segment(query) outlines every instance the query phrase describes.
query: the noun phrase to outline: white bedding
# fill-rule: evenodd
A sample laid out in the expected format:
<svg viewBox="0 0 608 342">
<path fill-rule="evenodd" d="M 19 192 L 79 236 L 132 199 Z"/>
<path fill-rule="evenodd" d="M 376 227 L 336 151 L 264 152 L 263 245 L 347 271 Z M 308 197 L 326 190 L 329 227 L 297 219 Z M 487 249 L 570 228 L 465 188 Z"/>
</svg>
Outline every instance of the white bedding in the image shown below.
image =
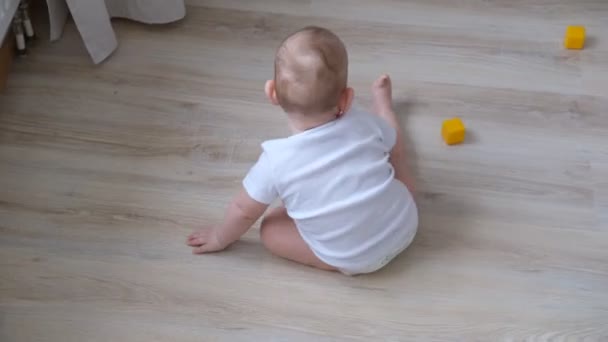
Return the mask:
<svg viewBox="0 0 608 342">
<path fill-rule="evenodd" d="M 161 24 L 181 20 L 185 15 L 185 7 L 184 0 L 47 0 L 49 11 L 51 30 L 51 40 L 60 39 L 68 12 L 72 15 L 89 53 L 94 63 L 99 63 L 108 57 L 119 45 L 111 25 L 111 17 L 118 17 L 130 19 L 144 23 L 153 24 Z"/>
</svg>

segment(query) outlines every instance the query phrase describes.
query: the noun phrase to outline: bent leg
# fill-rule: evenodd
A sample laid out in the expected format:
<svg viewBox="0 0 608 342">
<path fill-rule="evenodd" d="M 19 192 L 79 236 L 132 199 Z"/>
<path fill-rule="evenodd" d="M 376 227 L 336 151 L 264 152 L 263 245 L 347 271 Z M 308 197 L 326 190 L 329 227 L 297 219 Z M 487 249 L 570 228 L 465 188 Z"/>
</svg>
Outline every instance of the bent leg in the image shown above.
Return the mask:
<svg viewBox="0 0 608 342">
<path fill-rule="evenodd" d="M 264 218 L 261 225 L 260 233 L 261 239 L 265 247 L 273 254 L 289 260 L 328 271 L 336 271 L 336 269 L 320 260 L 311 250 L 301 236 L 292 218 L 288 216 L 286 209 L 283 207 L 272 209 Z"/>
</svg>

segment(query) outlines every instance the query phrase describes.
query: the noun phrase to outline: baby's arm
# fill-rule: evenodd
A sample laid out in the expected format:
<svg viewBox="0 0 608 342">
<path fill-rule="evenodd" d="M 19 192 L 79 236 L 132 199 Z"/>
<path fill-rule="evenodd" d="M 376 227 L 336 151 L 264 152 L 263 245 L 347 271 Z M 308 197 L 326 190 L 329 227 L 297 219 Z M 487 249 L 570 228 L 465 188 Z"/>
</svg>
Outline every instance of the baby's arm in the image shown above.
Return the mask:
<svg viewBox="0 0 608 342">
<path fill-rule="evenodd" d="M 394 145 L 390 152 L 390 161 L 395 171 L 395 178 L 404 183 L 413 196 L 415 193 L 415 188 L 413 179 L 410 174 L 407 161 L 405 145 L 403 137 L 403 133 L 396 115 L 393 109 L 392 98 L 392 83 L 389 75 L 382 75 L 372 84 L 372 90 L 374 101 L 374 110 L 375 114 L 383 119 L 393 127 L 396 132 L 396 140 Z"/>
<path fill-rule="evenodd" d="M 237 240 L 261 217 L 269 205 L 258 202 L 251 198 L 245 190 L 241 190 L 229 205 L 225 213 L 223 223 L 217 226 L 206 227 L 191 234 L 188 238 L 187 244 L 193 248 L 193 254 L 200 254 L 219 251 L 224 249 Z"/>
</svg>

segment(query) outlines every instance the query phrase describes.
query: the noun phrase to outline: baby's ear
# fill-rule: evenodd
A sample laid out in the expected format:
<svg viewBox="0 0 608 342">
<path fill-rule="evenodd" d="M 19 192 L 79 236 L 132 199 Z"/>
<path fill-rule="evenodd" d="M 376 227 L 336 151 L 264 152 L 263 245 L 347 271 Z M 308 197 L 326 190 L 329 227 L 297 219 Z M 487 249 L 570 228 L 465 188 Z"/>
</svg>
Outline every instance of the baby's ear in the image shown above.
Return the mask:
<svg viewBox="0 0 608 342">
<path fill-rule="evenodd" d="M 264 88 L 266 96 L 273 105 L 279 105 L 279 103 L 277 97 L 275 85 L 275 81 L 273 80 L 267 80 L 265 84 L 265 88 Z"/>
<path fill-rule="evenodd" d="M 352 105 L 354 97 L 354 89 L 349 87 L 347 87 L 343 92 L 341 97 L 340 99 L 339 108 L 341 113 L 345 113 L 349 111 Z"/>
</svg>

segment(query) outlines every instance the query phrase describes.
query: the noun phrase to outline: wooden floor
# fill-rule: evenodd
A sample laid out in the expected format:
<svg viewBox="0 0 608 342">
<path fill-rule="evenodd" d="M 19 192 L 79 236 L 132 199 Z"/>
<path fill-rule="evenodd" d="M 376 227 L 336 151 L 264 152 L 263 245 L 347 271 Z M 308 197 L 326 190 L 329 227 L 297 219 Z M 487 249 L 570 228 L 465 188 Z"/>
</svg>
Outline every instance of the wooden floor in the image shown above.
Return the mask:
<svg viewBox="0 0 608 342">
<path fill-rule="evenodd" d="M 40 40 L 30 56 L 17 62 L 7 92 L 0 96 L 0 341 L 328 341 L 336 339 L 438 341 L 608 341 L 608 2 L 602 0 L 464 1 L 269 0 L 265 1 L 189 0 L 188 17 L 183 22 L 157 28 L 118 20 L 115 24 L 122 46 L 108 62 L 93 67 L 72 24 L 61 41 L 51 44 Z M 393 74 L 397 107 L 402 119 L 419 184 L 421 227 L 413 246 L 388 267 L 375 274 L 353 278 L 306 268 L 271 256 L 261 246 L 255 228 L 225 253 L 193 257 L 184 244 L 186 234 L 202 223 L 220 221 L 223 208 L 260 152 L 259 143 L 287 133 L 285 117 L 263 99 L 263 82 L 271 76 L 274 49 L 285 34 L 308 24 L 326 25 L 344 38 L 351 56 L 351 81 L 362 104 L 369 103 L 368 85 L 381 71 Z M 466 145 L 445 147 L 438 136 L 442 119 L 460 115 L 471 130 Z M 560 40 L 567 24 L 586 24 L 589 43 L 584 51 L 563 51 Z"/>
</svg>

